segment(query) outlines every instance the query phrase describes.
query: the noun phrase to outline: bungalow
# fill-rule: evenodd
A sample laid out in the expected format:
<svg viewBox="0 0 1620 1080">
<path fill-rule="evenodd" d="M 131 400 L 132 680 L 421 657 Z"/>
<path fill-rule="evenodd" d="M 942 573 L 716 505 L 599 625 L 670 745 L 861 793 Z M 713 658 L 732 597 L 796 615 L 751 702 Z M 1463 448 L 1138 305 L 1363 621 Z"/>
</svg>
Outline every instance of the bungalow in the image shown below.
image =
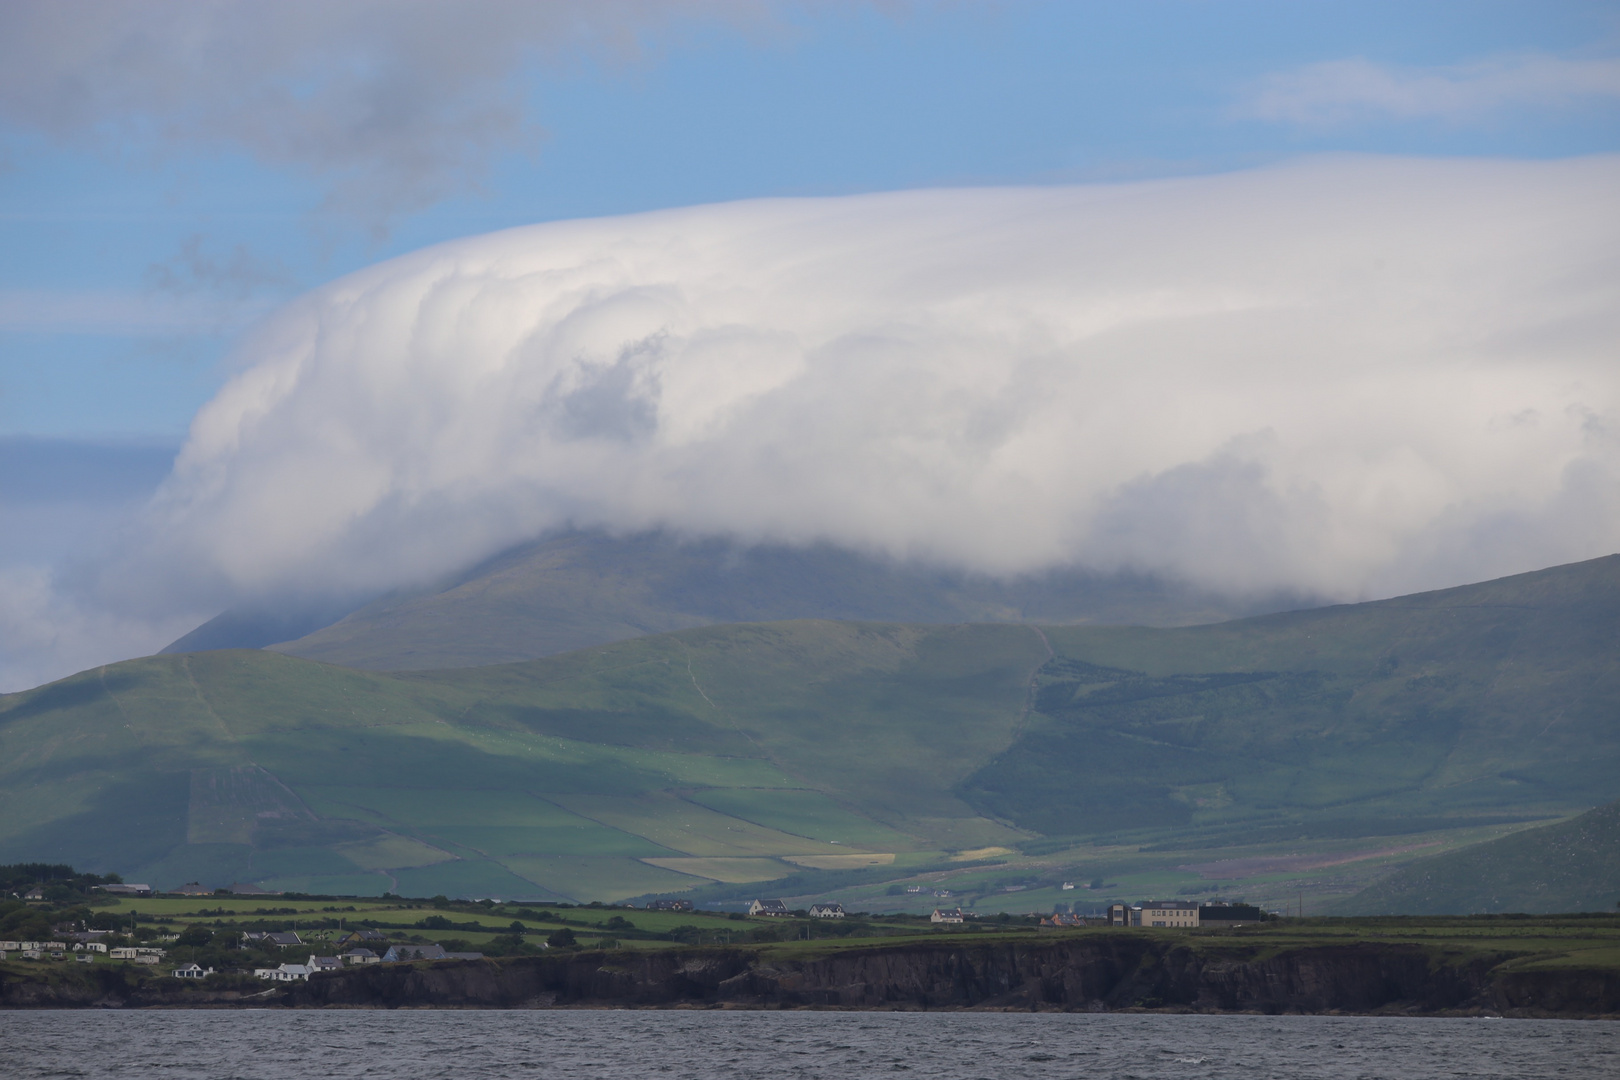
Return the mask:
<svg viewBox="0 0 1620 1080">
<path fill-rule="evenodd" d="M 935 908 L 930 917 L 931 923 L 940 924 L 959 924 L 964 922 L 964 915 L 960 908 L 943 909 Z"/>
<path fill-rule="evenodd" d="M 449 958 L 442 946 L 437 944 L 427 945 L 397 945 L 390 947 L 380 960 L 385 963 L 413 962 L 427 960 L 441 960 Z"/>
<path fill-rule="evenodd" d="M 283 963 L 276 968 L 256 968 L 254 972 L 255 977 L 266 980 L 287 982 L 299 980 L 308 980 L 311 971 L 304 965 Z"/>
<path fill-rule="evenodd" d="M 322 957 L 311 954 L 305 966 L 313 973 L 338 970 L 343 967 L 342 960 L 335 956 Z"/>
<path fill-rule="evenodd" d="M 26 901 L 38 901 L 44 899 L 43 886 L 36 886 L 23 894 L 21 898 Z"/>
<path fill-rule="evenodd" d="M 813 904 L 809 910 L 810 917 L 825 918 L 844 918 L 847 913 L 839 903 Z"/>
<path fill-rule="evenodd" d="M 149 896 L 152 891 L 150 884 L 124 883 L 115 883 L 95 886 L 91 888 L 113 895 Z"/>
<path fill-rule="evenodd" d="M 372 964 L 380 962 L 380 957 L 371 950 L 363 948 L 355 948 L 341 954 L 341 960 L 350 965 Z"/>
<path fill-rule="evenodd" d="M 304 944 L 299 937 L 296 932 L 288 931 L 275 932 L 267 931 L 248 931 L 243 933 L 243 939 L 245 943 L 265 947 L 279 947 L 300 946 Z"/>
<path fill-rule="evenodd" d="M 669 899 L 653 900 L 647 904 L 647 910 L 662 911 L 687 912 L 693 911 L 693 903 L 689 900 Z"/>
<path fill-rule="evenodd" d="M 1047 928 L 1081 927 L 1087 925 L 1087 920 L 1083 917 L 1075 914 L 1059 912 L 1041 920 L 1038 927 Z"/>
<path fill-rule="evenodd" d="M 171 894 L 186 896 L 209 896 L 214 894 L 214 889 L 203 885 L 198 882 L 191 882 L 170 890 Z"/>
<path fill-rule="evenodd" d="M 283 893 L 266 890 L 252 883 L 234 882 L 227 888 L 232 895 L 249 896 L 279 896 Z"/>
<path fill-rule="evenodd" d="M 367 929 L 348 932 L 338 940 L 338 945 L 363 945 L 386 942 L 386 936 L 379 931 Z"/>
<path fill-rule="evenodd" d="M 792 914 L 781 899 L 764 900 L 760 899 L 754 899 L 749 908 L 747 914 L 753 916 L 788 917 Z"/>
<path fill-rule="evenodd" d="M 212 967 L 205 969 L 194 963 L 188 963 L 172 970 L 171 975 L 178 978 L 200 979 L 216 973 Z"/>
<path fill-rule="evenodd" d="M 435 943 L 426 945 L 394 945 L 381 957 L 381 962 L 387 963 L 447 960 L 482 960 L 484 955 L 480 952 L 446 952 L 441 945 Z"/>
</svg>

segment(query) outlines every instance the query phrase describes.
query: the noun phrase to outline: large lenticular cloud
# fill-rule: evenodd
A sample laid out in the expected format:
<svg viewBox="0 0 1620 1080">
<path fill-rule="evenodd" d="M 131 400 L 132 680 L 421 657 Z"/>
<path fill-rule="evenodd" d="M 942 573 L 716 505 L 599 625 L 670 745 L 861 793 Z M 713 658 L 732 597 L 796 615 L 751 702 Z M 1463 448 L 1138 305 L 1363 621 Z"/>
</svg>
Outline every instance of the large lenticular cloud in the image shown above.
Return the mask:
<svg viewBox="0 0 1620 1080">
<path fill-rule="evenodd" d="M 768 200 L 516 229 L 433 247 L 345 278 L 294 303 L 243 347 L 243 370 L 202 412 L 153 518 L 164 562 L 224 591 L 389 586 L 424 579 L 560 524 L 839 544 L 1005 574 L 1065 563 L 1162 572 L 1229 590 L 1291 587 L 1350 597 L 1442 584 L 1608 553 L 1620 541 L 1620 158 L 1548 163 L 1328 159 L 1236 175 L 1106 186 L 913 192 L 844 198 Z"/>
</svg>

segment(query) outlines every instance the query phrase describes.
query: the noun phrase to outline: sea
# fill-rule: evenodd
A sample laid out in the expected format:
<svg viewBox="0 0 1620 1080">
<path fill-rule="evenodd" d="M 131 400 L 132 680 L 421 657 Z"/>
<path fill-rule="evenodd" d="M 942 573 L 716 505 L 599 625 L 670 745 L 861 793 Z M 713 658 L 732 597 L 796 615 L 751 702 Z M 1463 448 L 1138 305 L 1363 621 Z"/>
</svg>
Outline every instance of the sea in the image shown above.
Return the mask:
<svg viewBox="0 0 1620 1080">
<path fill-rule="evenodd" d="M 1424 1080 L 1428 1078 L 1620 1078 L 1620 1024 L 1602 1021 L 1221 1015 L 629 1011 L 72 1011 L 0 1012 L 0 1075 L 10 1080 L 113 1077 L 215 1080 L 513 1078 L 744 1078 L 842 1080 L 909 1075 L 932 1080 L 997 1080 L 1059 1078 L 1142 1080 Z"/>
</svg>

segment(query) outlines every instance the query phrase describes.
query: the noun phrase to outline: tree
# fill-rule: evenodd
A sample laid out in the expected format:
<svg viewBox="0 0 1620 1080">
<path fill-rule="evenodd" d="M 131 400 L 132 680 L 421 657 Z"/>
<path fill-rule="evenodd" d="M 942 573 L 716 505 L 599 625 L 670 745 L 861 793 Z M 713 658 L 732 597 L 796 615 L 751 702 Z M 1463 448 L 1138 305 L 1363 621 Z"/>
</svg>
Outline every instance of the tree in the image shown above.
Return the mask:
<svg viewBox="0 0 1620 1080">
<path fill-rule="evenodd" d="M 207 927 L 200 924 L 192 924 L 179 934 L 175 944 L 179 946 L 196 947 L 209 944 L 213 938 L 213 931 Z"/>
<path fill-rule="evenodd" d="M 547 943 L 550 947 L 559 948 L 574 947 L 578 942 L 572 929 L 564 927 L 549 934 L 547 938 Z"/>
</svg>

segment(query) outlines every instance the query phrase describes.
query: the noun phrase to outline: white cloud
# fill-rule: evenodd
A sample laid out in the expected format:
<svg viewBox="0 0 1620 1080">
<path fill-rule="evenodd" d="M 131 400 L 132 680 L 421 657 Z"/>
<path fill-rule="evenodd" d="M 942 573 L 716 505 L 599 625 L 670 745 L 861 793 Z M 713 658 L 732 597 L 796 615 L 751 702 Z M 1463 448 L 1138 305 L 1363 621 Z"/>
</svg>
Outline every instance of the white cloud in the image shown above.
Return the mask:
<svg viewBox="0 0 1620 1080">
<path fill-rule="evenodd" d="M 648 37 L 694 18 L 756 24 L 770 19 L 768 0 L 592 0 L 587 4 L 497 0 L 275 0 L 195 0 L 182 4 L 125 0 L 10 0 L 0 8 L 0 122 L 56 137 L 153 150 L 176 146 L 240 150 L 266 164 L 302 171 L 326 185 L 332 205 L 378 222 L 477 184 L 496 155 L 536 147 L 540 133 L 528 115 L 521 72 L 531 62 L 568 65 L 586 57 L 627 59 L 639 53 Z"/>
<path fill-rule="evenodd" d="M 155 617 L 115 610 L 60 584 L 49 564 L 11 564 L 0 566 L 0 693 L 21 690 L 106 662 L 152 653 L 198 624 L 197 613 L 169 611 Z"/>
<path fill-rule="evenodd" d="M 1537 52 L 1493 57 L 1457 66 L 1420 68 L 1380 64 L 1360 57 L 1318 63 L 1267 76 L 1239 108 L 1239 115 L 1306 126 L 1330 126 L 1373 119 L 1475 121 L 1507 109 L 1530 107 L 1547 109 L 1620 98 L 1620 58 L 1569 58 Z"/>
<path fill-rule="evenodd" d="M 132 556 L 108 578 L 194 608 L 210 597 L 293 589 L 374 589 L 427 579 L 560 524 L 835 543 L 1006 574 L 1066 562 L 1167 573 L 1226 591 L 1284 588 L 1353 598 L 1444 585 L 1609 553 L 1620 539 L 1620 158 L 1518 164 L 1340 158 L 1227 176 L 1088 187 L 913 192 L 848 198 L 767 200 L 517 229 L 430 248 L 342 279 L 288 306 L 241 347 L 241 372 L 202 412 Z"/>
</svg>

